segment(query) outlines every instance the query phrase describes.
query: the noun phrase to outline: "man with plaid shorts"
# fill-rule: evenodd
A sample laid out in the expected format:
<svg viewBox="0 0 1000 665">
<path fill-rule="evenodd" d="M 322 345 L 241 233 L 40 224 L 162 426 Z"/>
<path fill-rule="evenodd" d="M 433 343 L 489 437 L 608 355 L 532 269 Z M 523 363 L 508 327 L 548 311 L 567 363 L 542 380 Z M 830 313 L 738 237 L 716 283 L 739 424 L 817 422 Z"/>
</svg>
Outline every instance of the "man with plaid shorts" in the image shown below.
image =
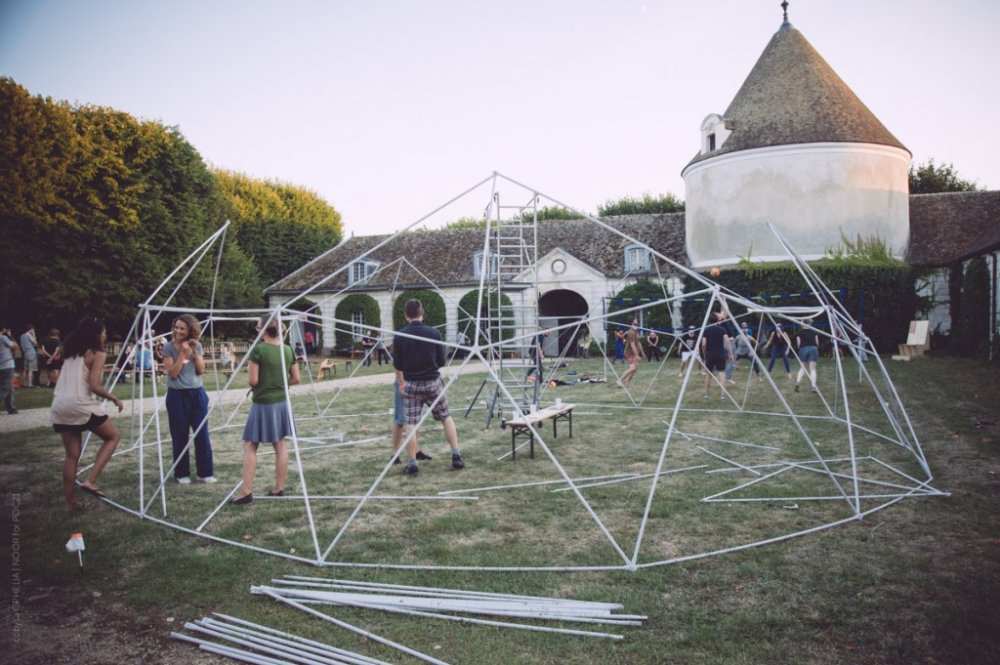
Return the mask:
<svg viewBox="0 0 1000 665">
<path fill-rule="evenodd" d="M 439 369 L 446 364 L 444 346 L 433 342 L 441 342 L 441 335 L 437 330 L 423 323 L 424 310 L 419 299 L 411 299 L 405 304 L 404 313 L 408 323 L 393 339 L 393 364 L 405 408 L 405 420 L 409 429 L 418 424 L 424 405 L 431 408 L 434 419 L 442 423 L 446 440 L 452 452 L 452 468 L 461 470 L 465 466 L 458 445 L 458 438 L 456 426 L 450 414 L 447 397 L 444 393 Z M 408 465 L 404 468 L 404 474 L 411 475 L 418 473 L 416 435 L 407 442 Z"/>
</svg>

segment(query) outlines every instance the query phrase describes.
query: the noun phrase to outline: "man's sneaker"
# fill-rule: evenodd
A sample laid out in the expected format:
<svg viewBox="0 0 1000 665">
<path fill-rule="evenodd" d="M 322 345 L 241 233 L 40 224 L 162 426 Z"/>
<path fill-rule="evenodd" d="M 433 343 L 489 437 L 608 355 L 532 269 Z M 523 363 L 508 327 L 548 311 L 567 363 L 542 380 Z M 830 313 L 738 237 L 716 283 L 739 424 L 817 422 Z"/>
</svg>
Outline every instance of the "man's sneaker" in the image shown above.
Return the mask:
<svg viewBox="0 0 1000 665">
<path fill-rule="evenodd" d="M 463 469 L 465 466 L 465 464 L 461 456 L 462 455 L 452 455 L 452 469 Z"/>
<path fill-rule="evenodd" d="M 393 462 L 394 466 L 396 464 L 401 464 L 401 460 L 398 456 L 394 458 Z"/>
<path fill-rule="evenodd" d="M 416 457 L 417 460 L 427 461 L 433 459 L 432 456 L 428 455 L 421 450 L 418 450 Z"/>
<path fill-rule="evenodd" d="M 187 485 L 191 484 L 191 481 L 190 477 L 178 477 L 176 480 L 177 483 L 181 485 Z"/>
<path fill-rule="evenodd" d="M 199 479 L 201 483 L 212 484 L 218 482 L 214 475 L 205 477 Z"/>
<path fill-rule="evenodd" d="M 403 471 L 403 475 L 416 475 L 419 471 L 419 467 L 413 462 L 409 462 Z"/>
<path fill-rule="evenodd" d="M 799 384 L 796 383 L 794 387 L 794 391 L 795 393 L 799 393 L 800 392 L 800 388 Z"/>
</svg>

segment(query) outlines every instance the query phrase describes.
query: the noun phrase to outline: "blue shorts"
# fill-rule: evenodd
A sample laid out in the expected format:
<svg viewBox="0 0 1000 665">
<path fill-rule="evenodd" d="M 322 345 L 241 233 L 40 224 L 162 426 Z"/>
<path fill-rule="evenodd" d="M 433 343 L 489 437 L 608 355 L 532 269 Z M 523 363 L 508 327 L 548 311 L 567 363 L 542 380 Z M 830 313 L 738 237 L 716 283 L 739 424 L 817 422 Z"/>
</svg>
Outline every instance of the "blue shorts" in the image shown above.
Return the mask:
<svg viewBox="0 0 1000 665">
<path fill-rule="evenodd" d="M 819 357 L 818 348 L 810 345 L 802 347 L 799 352 L 799 356 L 802 362 L 818 362 Z"/>
<path fill-rule="evenodd" d="M 394 382 L 394 423 L 399 426 L 405 426 L 406 422 L 405 413 L 405 408 L 402 397 L 399 390 L 399 386 L 398 382 Z"/>
</svg>

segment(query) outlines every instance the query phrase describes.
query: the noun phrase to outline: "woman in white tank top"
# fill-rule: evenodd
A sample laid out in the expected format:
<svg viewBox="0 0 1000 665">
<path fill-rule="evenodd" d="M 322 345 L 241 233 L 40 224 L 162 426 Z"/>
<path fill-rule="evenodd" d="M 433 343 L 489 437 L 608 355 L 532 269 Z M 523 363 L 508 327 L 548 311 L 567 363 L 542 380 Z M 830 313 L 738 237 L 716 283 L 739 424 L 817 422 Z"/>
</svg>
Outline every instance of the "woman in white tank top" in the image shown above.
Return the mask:
<svg viewBox="0 0 1000 665">
<path fill-rule="evenodd" d="M 98 484 L 99 475 L 110 459 L 120 440 L 119 432 L 97 400 L 98 395 L 113 402 L 120 412 L 123 408 L 123 402 L 103 387 L 103 371 L 106 355 L 103 349 L 106 341 L 105 325 L 96 317 L 84 317 L 63 344 L 63 366 L 60 380 L 56 385 L 50 413 L 54 430 L 61 434 L 65 451 L 63 474 L 64 494 L 68 510 L 75 510 L 78 506 L 75 496 L 76 479 L 81 450 L 83 432 L 89 430 L 101 437 L 102 443 L 90 472 L 80 486 L 85 491 L 99 498 L 106 497 Z"/>
</svg>

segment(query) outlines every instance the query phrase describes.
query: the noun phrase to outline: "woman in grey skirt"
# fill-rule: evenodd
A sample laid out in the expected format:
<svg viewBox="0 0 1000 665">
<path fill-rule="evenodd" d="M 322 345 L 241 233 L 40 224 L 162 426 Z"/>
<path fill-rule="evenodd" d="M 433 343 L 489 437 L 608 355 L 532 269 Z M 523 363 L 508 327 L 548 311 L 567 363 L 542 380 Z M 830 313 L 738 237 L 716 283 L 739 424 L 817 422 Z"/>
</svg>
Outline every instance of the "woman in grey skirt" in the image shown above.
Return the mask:
<svg viewBox="0 0 1000 665">
<path fill-rule="evenodd" d="M 257 449 L 260 442 L 270 442 L 274 445 L 276 473 L 274 488 L 267 492 L 267 496 L 282 496 L 288 468 L 288 451 L 284 440 L 292 431 L 292 422 L 287 402 L 284 371 L 289 386 L 300 382 L 300 372 L 291 348 L 281 343 L 280 321 L 267 314 L 260 316 L 258 330 L 263 329 L 262 338 L 249 353 L 248 360 L 249 383 L 253 393 L 251 409 L 243 434 L 244 444 L 242 494 L 230 502 L 237 505 L 249 504 L 253 499 L 252 489 L 257 467 Z"/>
</svg>

